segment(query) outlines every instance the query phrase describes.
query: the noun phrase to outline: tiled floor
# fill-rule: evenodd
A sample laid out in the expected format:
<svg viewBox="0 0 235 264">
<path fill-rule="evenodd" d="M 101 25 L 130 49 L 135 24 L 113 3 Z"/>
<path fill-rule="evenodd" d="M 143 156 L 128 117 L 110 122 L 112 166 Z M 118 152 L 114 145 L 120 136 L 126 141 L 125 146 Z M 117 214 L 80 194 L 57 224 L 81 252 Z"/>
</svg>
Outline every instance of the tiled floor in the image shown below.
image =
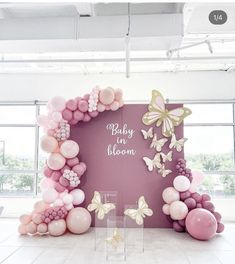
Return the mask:
<svg viewBox="0 0 235 264">
<path fill-rule="evenodd" d="M 17 221 L 12 220 L 0 219 L 0 263 L 9 264 L 27 264 L 31 263 L 40 264 L 78 264 L 88 264 L 92 263 L 97 264 L 107 263 L 105 253 L 94 250 L 94 229 L 87 233 L 79 236 L 68 234 L 60 237 L 40 236 L 35 237 L 31 236 L 19 236 L 16 231 L 17 227 Z M 192 239 L 188 234 L 175 233 L 172 229 L 145 229 L 144 238 L 145 236 L 145 249 L 144 253 L 131 252 L 127 252 L 126 262 L 116 262 L 114 263 L 141 264 L 169 264 L 167 263 L 180 264 L 188 263 L 195 264 L 214 264 L 221 263 L 231 264 L 235 263 L 235 224 L 227 224 L 225 231 L 222 235 L 218 235 L 208 242 L 203 242 Z"/>
</svg>

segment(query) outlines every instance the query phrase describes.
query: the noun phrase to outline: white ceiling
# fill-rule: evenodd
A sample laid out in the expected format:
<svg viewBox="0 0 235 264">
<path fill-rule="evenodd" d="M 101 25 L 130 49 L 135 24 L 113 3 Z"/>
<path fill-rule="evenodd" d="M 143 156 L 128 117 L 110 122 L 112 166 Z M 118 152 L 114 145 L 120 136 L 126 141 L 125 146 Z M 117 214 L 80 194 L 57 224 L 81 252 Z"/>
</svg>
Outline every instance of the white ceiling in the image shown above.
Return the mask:
<svg viewBox="0 0 235 264">
<path fill-rule="evenodd" d="M 0 73 L 23 72 L 47 72 L 75 72 L 84 74 L 95 73 L 116 73 L 125 72 L 125 36 L 128 31 L 128 3 L 107 4 L 103 3 L 68 3 L 51 4 L 5 3 L 0 3 Z M 186 3 L 138 3 L 130 5 L 130 20 L 131 68 L 132 72 L 192 71 L 221 70 L 230 72 L 235 70 L 235 3 L 200 3 L 196 4 Z M 209 11 L 218 9 L 226 10 L 228 17 L 228 23 L 218 27 L 210 24 L 208 20 Z M 204 40 L 210 40 L 213 50 L 213 55 L 209 52 L 208 47 L 205 43 L 201 45 L 173 53 L 172 59 L 167 58 L 166 52 L 171 49 L 187 46 Z"/>
</svg>

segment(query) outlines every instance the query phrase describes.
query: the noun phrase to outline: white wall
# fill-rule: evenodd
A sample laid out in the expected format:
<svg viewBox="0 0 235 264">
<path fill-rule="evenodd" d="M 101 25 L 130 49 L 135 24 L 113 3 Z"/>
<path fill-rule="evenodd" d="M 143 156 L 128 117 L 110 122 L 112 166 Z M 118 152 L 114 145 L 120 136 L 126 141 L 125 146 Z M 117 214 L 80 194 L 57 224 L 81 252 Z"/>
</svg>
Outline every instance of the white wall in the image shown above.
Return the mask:
<svg viewBox="0 0 235 264">
<path fill-rule="evenodd" d="M 115 88 L 122 88 L 124 91 L 124 100 L 149 100 L 151 89 L 159 89 L 163 94 L 165 98 L 174 99 L 235 99 L 235 72 L 229 72 L 209 71 L 207 72 L 189 72 L 167 73 L 145 73 L 131 74 L 130 78 L 126 79 L 124 74 L 103 74 L 97 75 L 61 74 L 0 74 L 0 101 L 11 100 L 15 101 L 20 100 L 47 100 L 56 95 L 62 95 L 67 98 L 79 96 L 90 91 L 96 84 L 102 87 L 111 86 Z"/>
</svg>

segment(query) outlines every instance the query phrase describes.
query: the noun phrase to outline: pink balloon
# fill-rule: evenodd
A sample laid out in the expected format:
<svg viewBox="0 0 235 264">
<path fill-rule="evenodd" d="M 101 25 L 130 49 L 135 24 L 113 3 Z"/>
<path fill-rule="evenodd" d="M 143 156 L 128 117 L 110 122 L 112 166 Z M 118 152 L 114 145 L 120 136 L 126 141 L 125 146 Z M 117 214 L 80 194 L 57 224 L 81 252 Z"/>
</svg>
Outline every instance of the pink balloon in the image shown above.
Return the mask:
<svg viewBox="0 0 235 264">
<path fill-rule="evenodd" d="M 108 87 L 108 88 L 101 90 L 99 94 L 99 100 L 102 104 L 106 105 L 110 105 L 114 100 L 115 96 L 114 91 L 111 87 Z"/>
<path fill-rule="evenodd" d="M 83 203 L 83 202 L 85 199 L 85 193 L 80 189 L 75 189 L 71 191 L 70 194 L 72 195 L 73 199 L 73 205 L 78 205 L 82 203 Z"/>
<path fill-rule="evenodd" d="M 188 208 L 190 210 L 196 208 L 196 201 L 192 198 L 191 197 L 186 199 L 185 198 L 184 202 Z"/>
<path fill-rule="evenodd" d="M 32 220 L 35 224 L 39 225 L 38 224 L 42 223 L 41 214 L 35 213 L 32 215 Z"/>
<path fill-rule="evenodd" d="M 66 108 L 62 113 L 62 116 L 64 120 L 69 121 L 72 119 L 73 115 L 72 111 Z"/>
<path fill-rule="evenodd" d="M 189 212 L 186 219 L 186 227 L 189 234 L 193 237 L 199 240 L 208 240 L 213 237 L 216 233 L 217 227 L 217 223 L 215 218 L 213 214 L 206 210 L 197 208 Z"/>
<path fill-rule="evenodd" d="M 73 158 L 77 156 L 79 152 L 79 146 L 75 141 L 71 140 L 68 140 L 64 141 L 60 147 L 60 151 L 62 155 L 66 158 Z"/>
<path fill-rule="evenodd" d="M 46 165 L 43 170 L 43 174 L 47 177 L 51 177 L 51 176 L 53 172 L 53 170 L 52 170 Z"/>
<path fill-rule="evenodd" d="M 180 225 L 177 221 L 174 221 L 173 224 L 173 229 L 177 232 L 184 232 L 185 230 L 185 228 Z"/>
<path fill-rule="evenodd" d="M 111 105 L 110 104 L 110 109 L 113 111 L 115 111 L 119 109 L 119 103 L 117 101 L 113 101 Z"/>
<path fill-rule="evenodd" d="M 65 158 L 59 153 L 52 153 L 48 158 L 47 163 L 48 167 L 53 170 L 59 170 L 63 168 L 66 162 Z"/>
<path fill-rule="evenodd" d="M 58 182 L 62 174 L 60 171 L 53 171 L 51 175 L 51 179 L 56 182 Z"/>
<path fill-rule="evenodd" d="M 76 207 L 78 208 L 71 209 L 71 210 L 68 214 L 66 220 L 67 226 L 70 231 L 75 234 L 80 234 L 86 232 L 89 228 L 91 224 L 91 216 L 89 212 L 89 211 L 84 208 L 80 207 Z"/>
<path fill-rule="evenodd" d="M 120 88 L 116 88 L 118 89 L 115 89 L 115 100 L 119 101 L 122 100 L 123 94 L 122 90 Z"/>
<path fill-rule="evenodd" d="M 210 195 L 206 194 L 204 194 L 202 195 L 202 199 L 203 203 L 205 201 L 210 201 L 211 199 Z"/>
<path fill-rule="evenodd" d="M 100 112 L 104 112 L 105 110 L 105 105 L 104 105 L 100 103 L 98 103 L 97 107 L 97 111 Z"/>
<path fill-rule="evenodd" d="M 59 96 L 57 96 L 55 97 L 50 100 L 50 105 L 52 110 L 55 111 L 56 111 L 60 112 L 64 110 L 66 106 L 66 102 L 64 98 Z"/>
<path fill-rule="evenodd" d="M 66 187 L 70 185 L 70 183 L 67 179 L 62 176 L 61 176 L 59 180 L 59 182 L 62 186 Z"/>
<path fill-rule="evenodd" d="M 186 192 L 181 192 L 180 195 L 180 199 L 183 200 L 184 200 L 191 197 L 191 193 L 188 191 L 184 191 Z"/>
<path fill-rule="evenodd" d="M 93 118 L 97 117 L 99 113 L 98 111 L 91 111 L 93 112 L 89 112 L 89 116 Z"/>
<path fill-rule="evenodd" d="M 50 204 L 54 202 L 58 197 L 58 193 L 55 189 L 51 188 L 46 190 L 42 193 L 42 198 L 44 202 Z"/>
<path fill-rule="evenodd" d="M 42 233 L 40 234 L 45 234 L 48 230 L 47 225 L 44 223 L 40 223 L 37 227 L 37 232 Z"/>
<path fill-rule="evenodd" d="M 85 172 L 87 168 L 86 164 L 84 162 L 80 162 L 79 165 L 83 167 L 84 171 Z"/>
<path fill-rule="evenodd" d="M 73 168 L 72 166 L 72 170 L 76 173 L 78 173 L 76 174 L 80 177 L 84 174 L 84 170 L 85 171 L 83 166 L 79 164 L 77 166 L 76 164 Z"/>
<path fill-rule="evenodd" d="M 82 99 L 82 101 L 81 99 L 78 103 L 78 108 L 82 113 L 83 111 L 83 113 L 88 111 L 88 102 L 87 101 Z"/>
<path fill-rule="evenodd" d="M 55 184 L 55 182 L 49 178 L 43 178 L 40 183 L 40 186 L 42 191 L 50 188 L 53 188 Z"/>
<path fill-rule="evenodd" d="M 222 233 L 224 230 L 224 225 L 222 223 L 218 223 L 218 226 L 216 232 L 218 233 Z"/>
<path fill-rule="evenodd" d="M 30 223 L 26 225 L 26 229 L 27 233 L 34 234 L 37 232 L 37 225 L 35 223 L 31 222 Z"/>
<path fill-rule="evenodd" d="M 199 203 L 202 201 L 202 196 L 198 193 L 193 193 L 192 196 L 193 200 L 194 198 L 196 202 Z"/>
<path fill-rule="evenodd" d="M 49 120 L 48 127 L 50 129 L 56 129 L 58 127 L 58 123 L 52 120 Z"/>
<path fill-rule="evenodd" d="M 74 111 L 77 109 L 77 100 L 73 99 L 71 99 L 67 101 L 66 106 L 69 110 Z"/>
<path fill-rule="evenodd" d="M 74 111 L 73 115 L 73 119 L 78 120 L 76 121 L 80 121 L 83 120 L 84 116 L 84 113 L 78 110 L 77 110 L 75 111 Z"/>
<path fill-rule="evenodd" d="M 37 118 L 37 122 L 39 126 L 43 127 L 47 127 L 49 122 L 49 118 L 45 115 L 39 115 Z"/>
<path fill-rule="evenodd" d="M 22 215 L 21 215 L 19 219 L 21 223 L 21 224 L 26 225 L 31 221 L 31 216 L 26 214 Z"/>
<path fill-rule="evenodd" d="M 70 166 L 66 165 L 59 171 L 63 174 L 65 170 L 71 170 Z"/>
<path fill-rule="evenodd" d="M 66 230 L 66 224 L 65 220 L 61 219 L 59 220 L 55 220 L 51 221 L 48 225 L 48 231 L 50 235 L 55 236 L 60 236 L 64 234 Z"/>
<path fill-rule="evenodd" d="M 48 208 L 48 204 L 47 204 L 43 201 L 39 201 L 34 204 L 34 208 L 35 212 L 39 213 L 42 212 Z"/>
<path fill-rule="evenodd" d="M 202 204 L 203 208 L 211 212 L 214 212 L 215 208 L 212 202 L 208 201 L 203 201 Z"/>
<path fill-rule="evenodd" d="M 190 182 L 188 178 L 182 175 L 180 175 L 176 177 L 175 178 L 173 182 L 173 185 L 176 190 L 180 192 L 184 192 L 188 190 L 189 190 L 190 186 Z"/>
<path fill-rule="evenodd" d="M 218 223 L 219 222 L 220 222 L 222 217 L 220 213 L 216 212 L 213 212 L 213 214 L 215 217 Z"/>
<path fill-rule="evenodd" d="M 162 208 L 163 213 L 166 215 L 170 215 L 170 208 L 169 204 L 164 204 Z"/>
<path fill-rule="evenodd" d="M 193 173 L 192 171 L 192 177 L 193 177 L 190 188 L 190 192 L 196 192 L 198 185 L 199 185 L 203 182 L 204 178 L 204 176 L 202 172 L 198 171 L 194 171 Z"/>
<path fill-rule="evenodd" d="M 88 113 L 85 113 L 84 115 L 83 122 L 88 122 L 92 119 L 91 118 Z"/>
<path fill-rule="evenodd" d="M 79 164 L 79 160 L 76 156 L 75 158 L 68 159 L 66 162 L 67 165 L 71 167 L 75 166 L 75 165 Z"/>
<path fill-rule="evenodd" d="M 18 231 L 20 235 L 26 235 L 27 233 L 27 229 L 26 225 L 22 224 L 20 226 L 19 224 Z"/>
<path fill-rule="evenodd" d="M 55 184 L 55 187 L 56 191 L 60 193 L 65 191 L 66 188 L 63 186 L 58 182 Z"/>
</svg>

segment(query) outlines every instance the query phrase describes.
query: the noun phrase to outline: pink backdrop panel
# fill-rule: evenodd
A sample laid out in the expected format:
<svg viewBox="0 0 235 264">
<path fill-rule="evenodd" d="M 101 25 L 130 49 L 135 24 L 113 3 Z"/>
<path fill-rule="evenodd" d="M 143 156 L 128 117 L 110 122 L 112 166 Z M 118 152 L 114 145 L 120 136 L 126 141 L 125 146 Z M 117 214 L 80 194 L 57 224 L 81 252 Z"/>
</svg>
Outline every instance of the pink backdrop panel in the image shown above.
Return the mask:
<svg viewBox="0 0 235 264">
<path fill-rule="evenodd" d="M 135 204 L 140 195 L 144 195 L 149 206 L 154 212 L 154 216 L 145 218 L 145 227 L 170 227 L 171 225 L 166 218 L 161 209 L 163 204 L 162 196 L 162 192 L 166 187 L 171 186 L 175 175 L 175 169 L 176 159 L 184 157 L 183 151 L 181 152 L 173 151 L 173 162 L 166 162 L 166 167 L 174 171 L 164 179 L 156 170 L 149 172 L 143 160 L 144 155 L 152 159 L 156 153 L 154 149 L 150 149 L 151 140 L 144 140 L 141 129 L 149 130 L 150 126 L 147 126 L 142 123 L 142 116 L 147 110 L 148 105 L 138 104 L 127 105 L 115 112 L 109 111 L 100 114 L 89 123 L 81 123 L 71 128 L 71 139 L 77 141 L 80 147 L 80 157 L 87 165 L 87 170 L 82 179 L 81 189 L 83 189 L 86 195 L 84 206 L 89 204 L 93 196 L 94 191 L 118 191 L 118 215 L 123 215 L 124 205 L 131 204 Z M 176 137 L 183 137 L 183 124 L 175 128 Z M 163 137 L 161 133 L 161 128 L 157 128 L 153 123 L 154 130 L 157 134 L 159 138 Z M 169 152 L 169 148 L 170 138 L 162 150 L 165 154 Z M 115 153 L 119 151 L 125 151 L 126 155 L 113 155 L 113 148 Z M 125 134 L 118 134 L 118 129 L 110 130 L 113 126 L 124 131 Z M 167 105 L 168 110 L 182 105 Z M 94 213 L 92 213 L 93 217 L 94 224 Z"/>
</svg>

